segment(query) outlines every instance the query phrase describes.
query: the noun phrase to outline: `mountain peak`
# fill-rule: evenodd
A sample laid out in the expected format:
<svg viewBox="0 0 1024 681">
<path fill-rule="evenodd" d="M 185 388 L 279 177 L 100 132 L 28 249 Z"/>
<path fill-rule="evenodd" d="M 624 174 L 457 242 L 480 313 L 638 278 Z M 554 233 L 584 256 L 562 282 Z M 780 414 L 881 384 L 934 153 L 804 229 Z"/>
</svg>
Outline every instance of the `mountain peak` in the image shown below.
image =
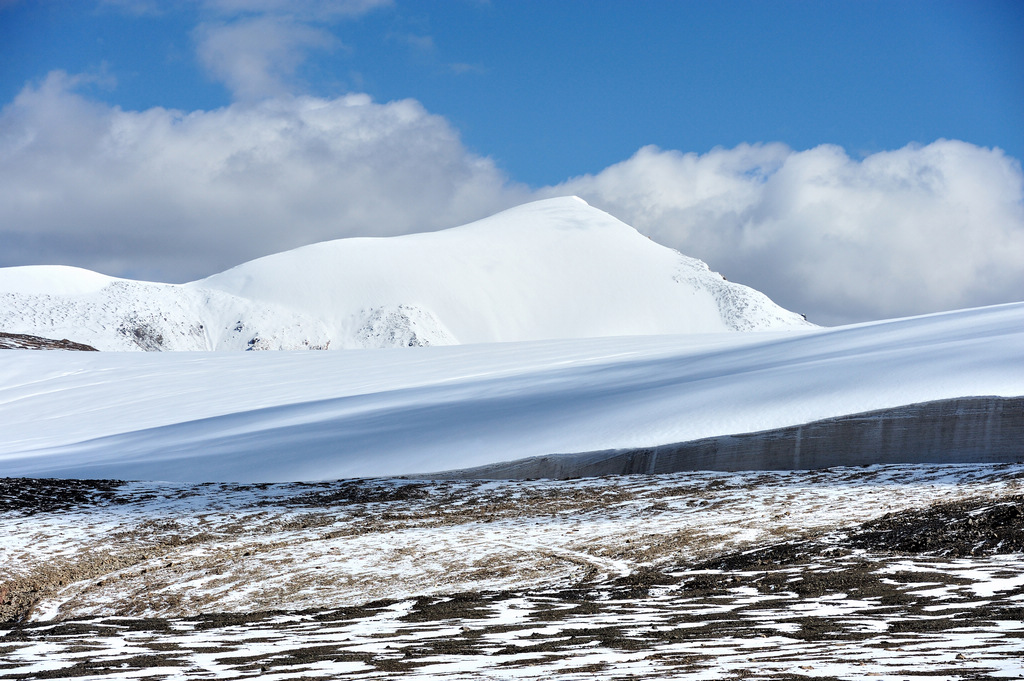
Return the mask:
<svg viewBox="0 0 1024 681">
<path fill-rule="evenodd" d="M 445 230 L 394 237 L 338 239 L 260 258 L 207 278 L 181 286 L 117 279 L 73 268 L 12 268 L 0 271 L 0 330 L 49 337 L 64 337 L 105 349 L 251 349 L 348 348 L 498 342 L 583 337 L 722 332 L 808 326 L 800 316 L 782 309 L 755 290 L 725 281 L 701 262 L 659 245 L 622 222 L 576 197 L 566 196 L 521 205 L 469 224 Z"/>
</svg>

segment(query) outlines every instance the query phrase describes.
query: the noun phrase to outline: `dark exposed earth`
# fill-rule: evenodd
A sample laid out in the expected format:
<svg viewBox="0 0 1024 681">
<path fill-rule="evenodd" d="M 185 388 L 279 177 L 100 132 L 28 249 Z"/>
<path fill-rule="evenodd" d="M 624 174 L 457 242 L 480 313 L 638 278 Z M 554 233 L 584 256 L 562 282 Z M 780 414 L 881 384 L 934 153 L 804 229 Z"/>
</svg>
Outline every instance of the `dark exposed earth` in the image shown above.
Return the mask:
<svg viewBox="0 0 1024 681">
<path fill-rule="evenodd" d="M 0 332 L 0 349 L 56 350 L 93 351 L 97 351 L 97 348 L 65 339 L 55 340 L 31 335 Z"/>
</svg>

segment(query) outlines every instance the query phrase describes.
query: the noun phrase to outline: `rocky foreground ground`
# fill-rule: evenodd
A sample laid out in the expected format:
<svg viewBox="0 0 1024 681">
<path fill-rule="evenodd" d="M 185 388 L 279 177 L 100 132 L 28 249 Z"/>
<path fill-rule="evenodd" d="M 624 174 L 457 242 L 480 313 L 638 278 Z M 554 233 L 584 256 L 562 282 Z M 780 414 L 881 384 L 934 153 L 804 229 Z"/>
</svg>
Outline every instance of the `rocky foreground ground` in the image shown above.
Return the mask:
<svg viewBox="0 0 1024 681">
<path fill-rule="evenodd" d="M 519 482 L 378 480 L 266 485 L 204 485 L 8 479 L 0 483 L 0 678 L 393 678 L 700 678 L 704 679 L 887 678 L 1022 678 L 1024 670 L 1024 464 L 878 466 L 805 472 L 698 473 Z"/>
</svg>

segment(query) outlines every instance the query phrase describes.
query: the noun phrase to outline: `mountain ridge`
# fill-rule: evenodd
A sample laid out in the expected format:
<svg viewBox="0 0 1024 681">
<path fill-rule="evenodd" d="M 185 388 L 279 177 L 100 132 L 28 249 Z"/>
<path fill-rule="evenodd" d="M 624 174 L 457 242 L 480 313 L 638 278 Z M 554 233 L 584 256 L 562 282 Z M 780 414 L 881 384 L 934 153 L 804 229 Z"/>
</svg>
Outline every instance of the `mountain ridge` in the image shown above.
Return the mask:
<svg viewBox="0 0 1024 681">
<path fill-rule="evenodd" d="M 120 279 L 77 268 L 45 266 L 0 269 L 0 329 L 7 332 L 72 338 L 105 350 L 215 350 L 372 348 L 538 340 L 568 338 L 764 330 L 811 327 L 801 316 L 778 307 L 760 292 L 725 280 L 702 262 L 656 244 L 628 225 L 572 196 L 529 203 L 470 224 L 439 231 L 393 237 L 337 239 L 265 256 L 191 283 L 168 284 Z"/>
</svg>

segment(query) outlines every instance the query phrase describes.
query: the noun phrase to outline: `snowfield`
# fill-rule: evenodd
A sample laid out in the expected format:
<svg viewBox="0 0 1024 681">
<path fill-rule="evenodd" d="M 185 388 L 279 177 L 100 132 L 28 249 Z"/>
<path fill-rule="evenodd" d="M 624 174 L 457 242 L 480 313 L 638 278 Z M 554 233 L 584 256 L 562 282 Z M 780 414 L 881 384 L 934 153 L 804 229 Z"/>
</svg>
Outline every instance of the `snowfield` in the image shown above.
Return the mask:
<svg viewBox="0 0 1024 681">
<path fill-rule="evenodd" d="M 316 353 L 87 353 L 6 351 L 0 357 L 0 475 L 78 477 L 194 481 L 286 481 L 417 474 L 490 464 L 540 455 L 648 446 L 797 425 L 825 418 L 960 396 L 1024 396 L 1024 303 L 883 322 L 799 331 L 609 338 Z"/>
<path fill-rule="evenodd" d="M 178 285 L 125 280 L 71 267 L 37 266 L 0 269 L 0 331 L 67 339 L 105 350 L 230 350 L 379 348 L 631 335 L 672 334 L 810 327 L 800 315 L 784 310 L 753 289 L 726 281 L 702 262 L 652 242 L 631 227 L 573 196 L 527 204 L 471 224 L 442 231 L 389 238 L 351 238 L 320 243 L 261 258 L 199 281 Z"/>
</svg>

